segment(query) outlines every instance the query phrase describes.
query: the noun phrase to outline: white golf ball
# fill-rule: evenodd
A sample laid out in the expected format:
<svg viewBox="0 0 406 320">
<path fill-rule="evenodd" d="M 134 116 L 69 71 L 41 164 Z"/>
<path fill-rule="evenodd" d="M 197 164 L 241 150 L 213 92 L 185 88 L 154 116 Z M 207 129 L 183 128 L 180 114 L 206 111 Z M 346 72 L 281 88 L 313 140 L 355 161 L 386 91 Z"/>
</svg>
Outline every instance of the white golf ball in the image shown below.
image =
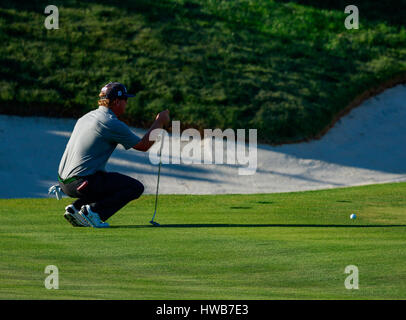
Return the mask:
<svg viewBox="0 0 406 320">
<path fill-rule="evenodd" d="M 350 217 L 350 219 L 356 219 L 357 215 L 356 217 L 356 214 L 351 214 Z"/>
</svg>

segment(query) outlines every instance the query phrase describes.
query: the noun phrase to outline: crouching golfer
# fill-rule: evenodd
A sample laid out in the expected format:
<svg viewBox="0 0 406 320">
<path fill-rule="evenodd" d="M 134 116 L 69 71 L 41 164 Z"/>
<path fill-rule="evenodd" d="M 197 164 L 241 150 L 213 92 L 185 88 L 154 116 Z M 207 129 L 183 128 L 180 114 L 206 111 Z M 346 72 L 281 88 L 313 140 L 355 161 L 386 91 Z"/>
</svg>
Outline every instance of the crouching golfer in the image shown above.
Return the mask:
<svg viewBox="0 0 406 320">
<path fill-rule="evenodd" d="M 126 150 L 132 148 L 145 152 L 153 145 L 154 141 L 150 141 L 149 137 L 152 130 L 163 127 L 169 120 L 169 110 L 160 112 L 149 130 L 142 139 L 136 136 L 127 125 L 117 118 L 124 113 L 128 98 L 135 95 L 128 94 L 125 86 L 117 82 L 111 82 L 102 88 L 98 102 L 99 108 L 88 113 L 79 119 L 76 124 L 66 147 L 59 166 L 58 175 L 59 184 L 64 193 L 70 197 L 78 199 L 66 207 L 64 217 L 74 226 L 83 226 L 101 228 L 110 227 L 105 221 L 129 202 L 140 197 L 144 190 L 143 184 L 137 180 L 119 173 L 105 172 L 105 165 L 118 144 L 123 145 Z"/>
</svg>

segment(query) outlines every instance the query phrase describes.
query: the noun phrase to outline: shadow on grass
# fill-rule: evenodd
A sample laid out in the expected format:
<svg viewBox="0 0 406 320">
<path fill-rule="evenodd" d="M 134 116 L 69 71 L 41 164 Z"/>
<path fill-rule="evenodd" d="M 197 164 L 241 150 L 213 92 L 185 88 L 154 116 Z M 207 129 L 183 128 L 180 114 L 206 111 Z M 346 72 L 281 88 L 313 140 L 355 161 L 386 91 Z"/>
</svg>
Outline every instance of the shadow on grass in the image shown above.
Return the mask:
<svg viewBox="0 0 406 320">
<path fill-rule="evenodd" d="M 406 227 L 406 225 L 343 225 L 338 225 L 332 224 L 333 225 L 310 224 L 163 224 L 158 227 L 161 228 L 237 228 L 242 227 L 246 228 L 253 227 L 292 227 L 315 228 L 374 228 L 397 227 Z M 112 226 L 109 228 L 120 228 L 124 229 L 133 228 L 147 228 L 154 227 L 151 225 L 118 225 L 116 226 Z"/>
</svg>

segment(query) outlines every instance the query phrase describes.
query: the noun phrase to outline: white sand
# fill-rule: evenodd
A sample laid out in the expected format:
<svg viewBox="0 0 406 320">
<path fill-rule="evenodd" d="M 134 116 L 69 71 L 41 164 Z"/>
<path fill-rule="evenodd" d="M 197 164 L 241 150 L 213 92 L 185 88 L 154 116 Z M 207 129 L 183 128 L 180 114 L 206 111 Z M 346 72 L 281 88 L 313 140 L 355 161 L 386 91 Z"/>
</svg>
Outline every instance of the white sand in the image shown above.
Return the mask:
<svg viewBox="0 0 406 320">
<path fill-rule="evenodd" d="M 258 165 L 256 174 L 251 176 L 238 176 L 238 167 L 227 165 L 163 165 L 161 170 L 160 193 L 173 194 L 267 193 L 311 190 L 390 182 L 406 181 L 406 85 L 398 85 L 367 101 L 344 117 L 321 139 L 310 142 L 272 147 L 265 145 L 258 145 Z M 49 185 L 56 184 L 58 165 L 68 139 L 76 121 L 72 119 L 28 118 L 0 115 L 0 198 L 48 197 L 47 192 Z M 150 164 L 148 155 L 134 150 L 126 151 L 118 147 L 107 165 L 107 171 L 117 171 L 139 179 L 146 187 L 146 193 L 155 193 L 158 166 Z M 145 131 L 133 128 L 141 135 Z"/>
</svg>

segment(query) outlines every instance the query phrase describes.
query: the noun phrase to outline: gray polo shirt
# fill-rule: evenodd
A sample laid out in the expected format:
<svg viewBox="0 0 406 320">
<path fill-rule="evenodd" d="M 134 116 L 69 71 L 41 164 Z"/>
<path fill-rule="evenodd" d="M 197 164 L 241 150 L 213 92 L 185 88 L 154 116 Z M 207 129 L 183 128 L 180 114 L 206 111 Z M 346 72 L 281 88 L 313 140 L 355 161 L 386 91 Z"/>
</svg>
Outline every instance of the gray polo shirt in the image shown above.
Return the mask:
<svg viewBox="0 0 406 320">
<path fill-rule="evenodd" d="M 120 121 L 112 111 L 106 107 L 100 106 L 99 108 L 88 113 L 79 119 L 75 126 L 60 162 L 58 173 L 63 180 L 76 176 L 86 176 L 94 173 L 97 171 L 105 171 L 106 163 L 118 144 L 123 145 L 125 149 L 129 149 L 136 145 L 140 140 L 124 122 Z"/>
</svg>

